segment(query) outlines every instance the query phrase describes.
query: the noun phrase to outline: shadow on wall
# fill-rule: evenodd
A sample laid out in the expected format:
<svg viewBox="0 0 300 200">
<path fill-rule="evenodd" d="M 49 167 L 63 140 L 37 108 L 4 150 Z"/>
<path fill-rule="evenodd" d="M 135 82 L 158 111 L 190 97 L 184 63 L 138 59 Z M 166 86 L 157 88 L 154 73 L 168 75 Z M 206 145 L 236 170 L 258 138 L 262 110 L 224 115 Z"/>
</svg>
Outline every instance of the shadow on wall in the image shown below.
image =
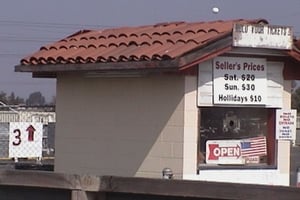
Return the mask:
<svg viewBox="0 0 300 200">
<path fill-rule="evenodd" d="M 99 175 L 110 175 L 133 176 L 137 175 L 146 176 L 161 176 L 161 170 L 165 167 L 171 167 L 166 165 L 178 162 L 180 166 L 176 168 L 182 167 L 182 155 L 176 158 L 172 154 L 172 142 L 183 142 L 183 110 L 184 78 L 177 76 L 161 76 L 159 77 L 128 78 L 116 79 L 84 79 L 80 77 L 69 77 L 59 84 L 63 84 L 63 87 L 58 86 L 58 94 L 63 93 L 64 98 L 57 100 L 57 106 L 61 105 L 67 112 L 57 110 L 60 121 L 57 123 L 56 156 L 55 169 L 56 171 L 76 173 L 91 173 Z M 76 88 L 76 94 L 72 93 L 72 88 Z M 175 173 L 177 169 L 172 169 Z M 66 145 L 68 143 L 73 145 Z"/>
</svg>

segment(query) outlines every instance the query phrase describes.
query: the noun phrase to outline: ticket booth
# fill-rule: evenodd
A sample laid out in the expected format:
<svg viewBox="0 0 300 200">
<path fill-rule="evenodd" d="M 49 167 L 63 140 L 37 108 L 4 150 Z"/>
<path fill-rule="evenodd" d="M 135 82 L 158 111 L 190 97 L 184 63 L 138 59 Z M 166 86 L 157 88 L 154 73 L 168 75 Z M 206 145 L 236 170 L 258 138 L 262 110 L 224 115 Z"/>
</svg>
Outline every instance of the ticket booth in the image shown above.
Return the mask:
<svg viewBox="0 0 300 200">
<path fill-rule="evenodd" d="M 294 40 L 292 27 L 271 25 L 265 19 L 249 20 L 234 20 L 190 23 L 184 22 L 176 22 L 134 27 L 124 27 L 101 30 L 83 30 L 52 44 L 44 46 L 37 52 L 21 60 L 21 64 L 14 69 L 20 72 L 31 72 L 34 77 L 57 78 L 56 112 L 57 116 L 55 144 L 55 172 L 92 173 L 102 175 L 132 176 L 161 178 L 163 169 L 171 169 L 173 173 L 172 179 L 184 179 L 277 185 L 289 185 L 290 163 L 290 148 L 294 133 L 293 124 L 280 125 L 278 118 L 293 121 L 295 114 L 291 107 L 291 86 L 293 80 L 300 80 L 300 54 L 298 42 Z"/>
<path fill-rule="evenodd" d="M 290 69 L 282 53 L 288 49 L 292 49 L 292 29 L 288 27 L 235 24 L 233 31 L 233 49 L 227 53 L 199 64 L 197 101 L 199 126 L 198 139 L 198 175 L 194 178 L 202 180 L 240 182 L 244 183 L 289 185 L 290 144 L 295 139 L 296 123 L 296 111 L 290 109 L 291 82 L 286 75 Z"/>
</svg>

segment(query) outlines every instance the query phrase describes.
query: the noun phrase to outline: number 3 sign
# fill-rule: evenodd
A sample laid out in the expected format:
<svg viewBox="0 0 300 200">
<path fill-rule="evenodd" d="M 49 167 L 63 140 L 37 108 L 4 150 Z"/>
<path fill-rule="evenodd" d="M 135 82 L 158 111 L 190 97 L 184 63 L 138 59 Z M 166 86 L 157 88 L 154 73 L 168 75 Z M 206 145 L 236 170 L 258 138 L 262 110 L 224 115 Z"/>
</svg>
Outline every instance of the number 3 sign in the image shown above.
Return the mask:
<svg viewBox="0 0 300 200">
<path fill-rule="evenodd" d="M 12 122 L 10 123 L 9 132 L 9 157 L 21 158 L 36 157 L 42 157 L 42 146 L 43 128 L 43 124 L 34 122 L 35 123 L 23 122 Z"/>
</svg>

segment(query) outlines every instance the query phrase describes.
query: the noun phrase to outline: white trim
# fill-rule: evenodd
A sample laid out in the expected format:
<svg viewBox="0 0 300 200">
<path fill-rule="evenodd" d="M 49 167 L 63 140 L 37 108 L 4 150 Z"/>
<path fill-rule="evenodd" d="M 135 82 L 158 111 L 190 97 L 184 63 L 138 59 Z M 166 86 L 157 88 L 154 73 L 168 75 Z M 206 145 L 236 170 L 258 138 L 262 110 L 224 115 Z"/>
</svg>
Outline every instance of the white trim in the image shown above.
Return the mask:
<svg viewBox="0 0 300 200">
<path fill-rule="evenodd" d="M 228 54 L 239 54 L 248 55 L 255 56 L 253 55 L 268 56 L 288 56 L 283 52 L 285 51 L 273 49 L 255 48 L 239 47 L 235 47 L 237 48 L 233 48 Z"/>
</svg>

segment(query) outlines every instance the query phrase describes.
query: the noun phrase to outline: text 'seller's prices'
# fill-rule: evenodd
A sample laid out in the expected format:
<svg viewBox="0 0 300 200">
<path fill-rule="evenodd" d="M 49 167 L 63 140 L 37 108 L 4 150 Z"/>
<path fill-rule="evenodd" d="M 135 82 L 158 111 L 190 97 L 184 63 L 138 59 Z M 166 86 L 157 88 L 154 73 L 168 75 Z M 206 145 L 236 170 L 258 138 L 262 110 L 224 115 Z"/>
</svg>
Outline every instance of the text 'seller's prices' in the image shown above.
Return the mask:
<svg viewBox="0 0 300 200">
<path fill-rule="evenodd" d="M 255 58 L 245 58 L 223 57 L 217 57 L 213 62 L 213 81 L 214 85 L 213 89 L 214 93 L 214 104 L 233 104 L 256 105 L 262 105 L 266 104 L 266 94 L 267 82 L 266 78 L 267 72 L 267 65 L 265 59 Z"/>
</svg>

